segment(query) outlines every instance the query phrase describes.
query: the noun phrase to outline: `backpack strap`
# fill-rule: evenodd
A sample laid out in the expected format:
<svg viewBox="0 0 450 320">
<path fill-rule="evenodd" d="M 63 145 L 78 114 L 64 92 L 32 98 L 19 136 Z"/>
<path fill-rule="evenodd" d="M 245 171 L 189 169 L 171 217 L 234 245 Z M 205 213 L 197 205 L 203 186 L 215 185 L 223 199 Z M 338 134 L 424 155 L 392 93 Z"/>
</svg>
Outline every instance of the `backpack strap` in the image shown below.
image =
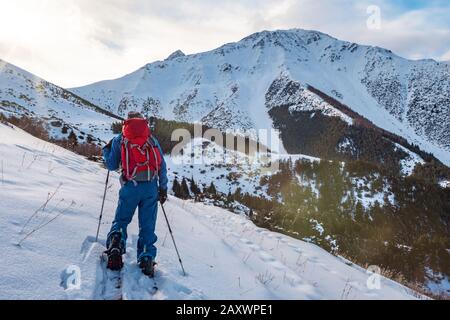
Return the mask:
<svg viewBox="0 0 450 320">
<path fill-rule="evenodd" d="M 129 142 L 127 138 L 123 138 L 122 141 L 123 144 L 125 149 L 125 171 L 126 169 L 125 175 L 128 181 L 130 179 L 129 164 L 129 155 L 128 146 Z"/>
<path fill-rule="evenodd" d="M 156 154 L 155 149 L 156 147 L 157 149 L 157 141 L 154 137 L 153 135 L 149 138 L 148 142 L 152 141 L 150 142 L 153 142 L 150 144 L 152 147 L 153 154 L 155 158 L 155 162 L 156 166 L 155 165 L 156 171 L 155 173 L 156 177 L 159 177 L 158 159 L 158 158 Z M 160 155 L 161 157 L 163 156 L 161 155 Z"/>
<path fill-rule="evenodd" d="M 132 181 L 135 186 L 137 186 L 137 182 L 134 179 L 137 172 L 137 166 L 135 166 L 135 167 L 131 175 L 130 176 L 129 161 L 129 146 L 132 147 L 133 147 L 133 145 L 129 143 L 128 139 L 124 137 L 123 136 L 122 141 L 125 151 L 125 179 L 128 181 Z"/>
<path fill-rule="evenodd" d="M 146 152 L 147 166 L 147 180 L 150 181 L 150 159 L 149 155 L 148 148 L 146 148 Z"/>
</svg>

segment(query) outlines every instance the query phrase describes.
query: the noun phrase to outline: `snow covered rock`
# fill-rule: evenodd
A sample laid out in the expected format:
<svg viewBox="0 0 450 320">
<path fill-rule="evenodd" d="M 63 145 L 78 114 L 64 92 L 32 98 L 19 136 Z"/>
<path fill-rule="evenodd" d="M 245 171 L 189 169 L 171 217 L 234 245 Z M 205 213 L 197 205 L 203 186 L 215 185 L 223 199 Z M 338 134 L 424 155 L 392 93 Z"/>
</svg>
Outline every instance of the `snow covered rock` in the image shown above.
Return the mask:
<svg viewBox="0 0 450 320">
<path fill-rule="evenodd" d="M 166 61 L 175 59 L 180 57 L 184 57 L 185 55 L 181 50 L 177 50 L 171 54 L 165 59 Z"/>
</svg>

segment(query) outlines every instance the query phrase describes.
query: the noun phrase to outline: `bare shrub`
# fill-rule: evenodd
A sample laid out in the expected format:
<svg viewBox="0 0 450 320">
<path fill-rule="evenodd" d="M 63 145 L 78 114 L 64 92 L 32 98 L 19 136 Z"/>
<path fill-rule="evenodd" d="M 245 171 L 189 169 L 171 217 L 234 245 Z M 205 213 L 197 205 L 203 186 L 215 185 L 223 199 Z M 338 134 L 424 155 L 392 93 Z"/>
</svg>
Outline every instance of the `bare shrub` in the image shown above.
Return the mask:
<svg viewBox="0 0 450 320">
<path fill-rule="evenodd" d="M 445 292 L 437 293 L 432 292 L 421 284 L 417 282 L 408 281 L 404 275 L 397 271 L 392 270 L 386 267 L 380 267 L 380 275 L 386 278 L 394 281 L 404 286 L 408 289 L 408 293 L 415 297 L 419 299 L 428 298 L 439 300 L 449 300 L 450 296 Z M 354 264 L 358 265 L 353 259 L 346 255 L 341 252 L 339 255 Z M 369 267 L 369 263 L 359 266 L 365 269 Z"/>
<path fill-rule="evenodd" d="M 86 157 L 90 160 L 95 161 L 100 161 L 102 152 L 101 147 L 93 143 L 92 142 L 92 137 L 87 143 L 79 143 L 73 131 L 71 132 L 70 139 L 54 139 L 50 138 L 46 125 L 42 120 L 26 116 L 16 117 L 15 116 L 7 117 L 0 113 L 0 121 L 7 122 L 16 126 L 36 137 L 42 140 L 52 143 Z"/>
<path fill-rule="evenodd" d="M 261 284 L 266 285 L 270 284 L 275 278 L 275 276 L 271 273 L 268 271 L 263 272 L 265 273 L 261 273 L 256 276 L 256 278 Z"/>
<path fill-rule="evenodd" d="M 102 151 L 101 147 L 97 145 L 90 143 L 85 143 L 81 144 L 78 144 L 78 145 L 74 147 L 74 152 L 86 157 L 89 159 L 93 160 L 97 157 L 101 157 Z"/>
<path fill-rule="evenodd" d="M 34 136 L 45 141 L 49 141 L 49 136 L 48 131 L 45 124 L 42 120 L 36 118 L 28 117 L 24 115 L 19 117 L 12 116 L 6 119 L 8 122 L 16 126 Z"/>
<path fill-rule="evenodd" d="M 341 300 L 348 300 L 349 296 L 352 291 L 353 288 L 351 284 L 350 283 L 350 279 L 347 279 L 345 285 L 341 294 Z"/>
</svg>

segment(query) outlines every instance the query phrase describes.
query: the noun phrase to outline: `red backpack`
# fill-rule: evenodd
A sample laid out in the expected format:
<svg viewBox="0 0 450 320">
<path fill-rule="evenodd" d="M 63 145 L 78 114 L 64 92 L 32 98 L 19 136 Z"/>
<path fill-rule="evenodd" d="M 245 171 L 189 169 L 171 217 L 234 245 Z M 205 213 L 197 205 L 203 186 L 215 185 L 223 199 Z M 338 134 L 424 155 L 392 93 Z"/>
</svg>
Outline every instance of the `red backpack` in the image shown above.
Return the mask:
<svg viewBox="0 0 450 320">
<path fill-rule="evenodd" d="M 122 135 L 123 133 L 121 151 L 122 172 L 123 176 L 126 181 L 151 181 L 155 175 L 158 175 L 162 160 L 162 156 L 151 133 L 150 129 L 146 120 L 138 118 L 134 118 L 125 121 L 123 126 Z"/>
</svg>

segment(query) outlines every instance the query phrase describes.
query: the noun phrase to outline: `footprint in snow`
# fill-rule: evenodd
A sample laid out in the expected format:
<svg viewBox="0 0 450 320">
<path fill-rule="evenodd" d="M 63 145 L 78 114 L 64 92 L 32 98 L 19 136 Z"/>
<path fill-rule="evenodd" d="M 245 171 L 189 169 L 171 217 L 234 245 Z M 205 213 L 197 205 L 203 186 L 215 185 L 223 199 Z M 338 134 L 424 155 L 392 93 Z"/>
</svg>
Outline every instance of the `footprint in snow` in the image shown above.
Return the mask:
<svg viewBox="0 0 450 320">
<path fill-rule="evenodd" d="M 316 263 L 318 262 L 318 258 L 314 256 L 311 255 L 311 254 L 303 252 L 302 255 L 305 258 L 310 262 Z"/>
<path fill-rule="evenodd" d="M 281 270 L 285 270 L 286 268 L 286 266 L 279 261 L 277 260 L 275 260 L 270 262 L 270 265 L 274 268 L 281 271 Z"/>
<path fill-rule="evenodd" d="M 13 220 L 14 221 L 12 221 L 9 223 L 15 226 L 21 226 L 24 224 L 22 222 Z"/>
<path fill-rule="evenodd" d="M 240 241 L 245 244 L 250 245 L 251 245 L 253 244 L 254 243 L 249 240 L 244 238 L 243 237 Z"/>
<path fill-rule="evenodd" d="M 330 271 L 329 267 L 327 267 L 329 266 L 323 263 L 318 263 L 317 265 L 319 266 L 326 271 Z"/>
<path fill-rule="evenodd" d="M 248 246 L 251 250 L 256 251 L 260 251 L 261 249 L 261 247 L 256 244 L 249 244 Z"/>
<path fill-rule="evenodd" d="M 293 247 L 295 252 L 299 253 L 303 253 L 303 250 L 294 246 Z"/>
<path fill-rule="evenodd" d="M 321 299 L 321 297 L 318 293 L 316 289 L 311 285 L 307 284 L 299 284 L 301 285 L 297 285 L 295 288 L 306 296 L 305 298 L 311 300 L 317 300 Z"/>
<path fill-rule="evenodd" d="M 158 292 L 165 294 L 163 295 L 168 295 L 176 299 L 195 300 L 202 300 L 206 298 L 202 291 L 194 288 L 190 288 L 180 283 L 175 279 L 171 279 L 168 275 L 164 276 L 165 275 L 157 275 L 155 279 L 159 288 Z"/>
<path fill-rule="evenodd" d="M 274 257 L 267 253 L 262 251 L 262 252 L 259 253 L 259 256 L 262 261 L 267 262 L 272 262 L 277 260 Z"/>
<path fill-rule="evenodd" d="M 80 255 L 82 256 L 81 261 L 84 262 L 90 257 L 92 252 L 96 247 L 97 243 L 98 244 L 103 247 L 105 247 L 106 240 L 100 239 L 99 238 L 98 242 L 99 243 L 95 242 L 95 237 L 91 236 L 87 236 L 89 237 L 86 237 L 81 246 L 80 251 Z"/>
<path fill-rule="evenodd" d="M 332 270 L 328 271 L 332 274 L 338 275 L 339 273 L 338 272 L 334 270 Z"/>
<path fill-rule="evenodd" d="M 229 231 L 228 236 L 236 237 L 234 238 L 239 238 L 240 237 L 239 234 L 233 231 L 234 232 L 230 232 Z"/>
<path fill-rule="evenodd" d="M 350 285 L 355 288 L 361 291 L 365 291 L 363 290 L 368 289 L 366 287 L 361 285 L 360 283 L 356 281 L 351 281 L 353 282 L 349 282 L 349 286 Z"/>
</svg>

